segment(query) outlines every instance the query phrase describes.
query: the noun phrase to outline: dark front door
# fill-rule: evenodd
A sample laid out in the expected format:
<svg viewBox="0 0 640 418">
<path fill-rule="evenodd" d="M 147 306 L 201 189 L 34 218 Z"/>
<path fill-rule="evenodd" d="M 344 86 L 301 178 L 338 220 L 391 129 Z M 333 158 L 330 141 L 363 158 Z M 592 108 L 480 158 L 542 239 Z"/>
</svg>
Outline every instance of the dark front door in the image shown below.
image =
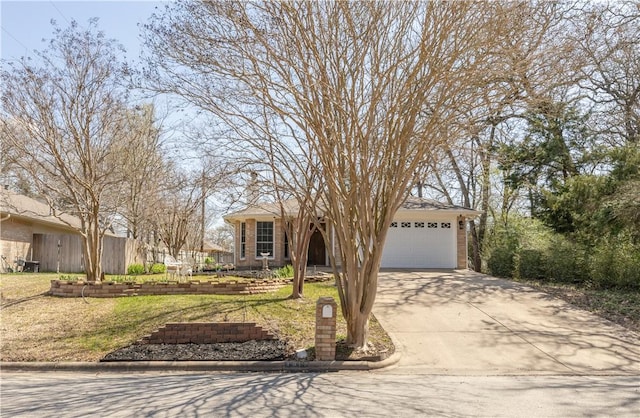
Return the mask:
<svg viewBox="0 0 640 418">
<path fill-rule="evenodd" d="M 307 265 L 313 265 L 326 266 L 326 247 L 323 236 L 319 230 L 315 230 L 310 239 L 309 247 L 308 252 L 308 260 Z"/>
</svg>

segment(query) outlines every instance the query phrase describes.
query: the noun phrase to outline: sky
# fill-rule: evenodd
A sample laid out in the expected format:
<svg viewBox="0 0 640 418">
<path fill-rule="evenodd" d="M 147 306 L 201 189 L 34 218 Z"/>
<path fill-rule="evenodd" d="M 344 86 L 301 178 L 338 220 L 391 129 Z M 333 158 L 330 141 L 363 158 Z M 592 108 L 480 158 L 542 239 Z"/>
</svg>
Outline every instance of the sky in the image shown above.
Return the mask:
<svg viewBox="0 0 640 418">
<path fill-rule="evenodd" d="M 50 1 L 37 1 L 23 0 L 19 1 L 1 0 L 0 5 L 1 35 L 1 44 L 0 55 L 3 60 L 14 60 L 24 56 L 33 55 L 33 50 L 44 50 L 48 44 L 41 39 L 51 39 L 53 32 L 53 28 L 50 22 L 53 18 L 61 28 L 66 28 L 71 20 L 76 20 L 81 26 L 86 27 L 89 19 L 95 17 L 99 17 L 98 28 L 105 32 L 106 37 L 115 39 L 124 46 L 127 51 L 127 61 L 138 60 L 141 46 L 138 23 L 145 23 L 156 7 L 163 8 L 163 3 L 159 1 L 148 0 L 126 1 L 66 1 L 62 0 Z"/>
<path fill-rule="evenodd" d="M 61 29 L 67 28 L 73 19 L 83 27 L 88 27 L 89 19 L 98 17 L 98 29 L 104 32 L 107 38 L 114 39 L 126 48 L 126 60 L 131 64 L 140 62 L 139 56 L 142 49 L 139 24 L 144 24 L 155 11 L 162 12 L 168 1 L 146 0 L 133 0 L 127 1 L 105 0 L 99 1 L 89 0 L 79 1 L 51 0 L 47 1 L 13 0 L 0 0 L 1 39 L 0 58 L 7 61 L 17 60 L 24 56 L 34 56 L 33 50 L 41 51 L 47 48 L 48 42 L 53 36 L 53 27 L 50 20 L 55 20 Z M 180 130 L 184 120 L 190 120 L 195 117 L 190 113 L 171 112 L 169 102 L 164 98 L 153 98 L 156 107 L 157 116 L 163 120 L 164 136 L 167 140 L 167 151 L 178 154 L 185 158 L 194 158 L 183 148 L 170 147 L 168 140 L 178 133 L 176 138 L 180 138 Z"/>
<path fill-rule="evenodd" d="M 161 12 L 168 1 L 143 0 L 127 1 L 106 0 L 100 1 L 87 0 L 81 1 L 49 0 L 51 1 L 11 0 L 0 0 L 0 19 L 1 23 L 0 40 L 0 58 L 7 61 L 16 60 L 23 56 L 33 56 L 33 50 L 41 51 L 47 48 L 49 39 L 53 38 L 53 27 L 50 22 L 54 19 L 62 30 L 67 28 L 73 19 L 83 27 L 87 27 L 89 19 L 98 17 L 98 29 L 103 31 L 108 39 L 114 39 L 124 46 L 127 52 L 126 58 L 129 63 L 138 62 L 141 49 L 140 29 L 137 24 L 144 24 L 157 8 Z M 200 158 L 181 145 L 180 127 L 184 119 L 193 117 L 187 112 L 166 115 L 164 120 L 165 138 L 176 138 L 167 142 L 167 152 L 180 157 L 178 161 L 189 162 L 190 167 L 197 167 Z M 164 111 L 162 99 L 155 99 L 156 108 L 159 113 Z M 220 224 L 222 220 L 216 219 L 216 225 Z"/>
</svg>

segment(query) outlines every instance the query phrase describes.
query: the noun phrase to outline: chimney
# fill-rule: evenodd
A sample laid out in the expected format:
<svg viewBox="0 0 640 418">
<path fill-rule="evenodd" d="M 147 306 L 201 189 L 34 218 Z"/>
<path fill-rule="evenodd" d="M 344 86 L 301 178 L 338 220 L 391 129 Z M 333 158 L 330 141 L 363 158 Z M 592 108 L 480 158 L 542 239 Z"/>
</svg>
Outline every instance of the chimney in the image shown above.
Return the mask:
<svg viewBox="0 0 640 418">
<path fill-rule="evenodd" d="M 252 171 L 250 173 L 250 178 L 248 181 L 245 192 L 246 202 L 249 207 L 258 203 L 259 197 L 258 172 Z"/>
</svg>

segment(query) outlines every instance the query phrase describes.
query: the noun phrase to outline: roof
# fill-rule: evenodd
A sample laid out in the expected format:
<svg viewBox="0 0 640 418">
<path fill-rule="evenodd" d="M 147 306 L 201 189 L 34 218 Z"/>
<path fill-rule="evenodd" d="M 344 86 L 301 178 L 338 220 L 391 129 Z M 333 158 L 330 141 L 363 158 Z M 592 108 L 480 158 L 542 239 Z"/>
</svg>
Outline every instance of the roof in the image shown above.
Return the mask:
<svg viewBox="0 0 640 418">
<path fill-rule="evenodd" d="M 453 212 L 467 216 L 476 216 L 482 213 L 481 212 L 462 206 L 442 203 L 431 199 L 409 196 L 402 205 L 398 212 L 421 211 Z"/>
<path fill-rule="evenodd" d="M 203 250 L 207 252 L 213 252 L 228 253 L 232 253 L 232 251 L 224 248 L 218 245 L 205 240 L 203 243 Z"/>
<path fill-rule="evenodd" d="M 430 211 L 441 213 L 453 213 L 469 217 L 474 217 L 482 213 L 481 212 L 461 206 L 447 204 L 430 199 L 409 196 L 397 212 Z M 278 218 L 281 216 L 280 205 L 276 203 L 271 202 L 267 203 L 258 203 L 242 210 L 231 213 L 222 217 L 227 221 L 232 221 L 244 219 Z M 297 212 L 298 204 L 294 199 L 290 199 L 283 202 L 285 210 L 288 214 L 294 214 Z"/>
<path fill-rule="evenodd" d="M 76 230 L 80 228 L 81 224 L 80 219 L 74 216 L 66 214 L 60 214 L 53 216 L 51 209 L 49 205 L 24 195 L 18 194 L 10 190 L 3 189 L 0 193 L 0 212 L 3 216 L 8 214 L 10 216 L 58 227 Z"/>
<path fill-rule="evenodd" d="M 259 202 L 244 209 L 225 215 L 223 218 L 228 221 L 232 221 L 237 219 L 270 218 L 281 218 L 281 208 L 279 203 L 273 202 Z M 293 214 L 297 213 L 299 205 L 295 199 L 289 199 L 282 202 L 282 203 L 287 214 Z"/>
</svg>

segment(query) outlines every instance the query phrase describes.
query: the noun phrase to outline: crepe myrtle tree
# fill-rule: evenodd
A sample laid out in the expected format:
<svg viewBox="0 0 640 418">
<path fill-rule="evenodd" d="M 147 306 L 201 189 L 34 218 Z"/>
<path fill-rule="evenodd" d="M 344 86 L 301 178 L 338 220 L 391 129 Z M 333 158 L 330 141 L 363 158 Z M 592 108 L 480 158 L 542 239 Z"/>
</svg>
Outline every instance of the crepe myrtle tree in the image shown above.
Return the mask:
<svg viewBox="0 0 640 418">
<path fill-rule="evenodd" d="M 127 76 L 127 65 L 118 58 L 123 48 L 100 32 L 94 18 L 84 30 L 74 20 L 66 30 L 54 25 L 54 36 L 45 50 L 6 64 L 2 72 L 2 107 L 3 141 L 7 141 L 12 152 L 14 166 L 31 179 L 38 195 L 48 201 L 54 215 L 64 222 L 66 218 L 58 216 L 63 213 L 75 215 L 81 223 L 76 227 L 83 238 L 84 267 L 88 281 L 101 281 L 102 241 L 121 203 L 124 172 L 118 168 L 130 165 L 131 154 L 127 152 L 127 145 L 137 133 L 136 120 L 127 104 L 127 94 L 121 83 Z"/>
<path fill-rule="evenodd" d="M 319 171 L 305 137 L 295 132 L 287 132 L 274 127 L 272 131 L 263 128 L 257 135 L 241 136 L 238 142 L 238 136 L 232 136 L 233 140 L 225 146 L 236 155 L 242 155 L 247 167 L 254 167 L 253 173 L 257 176 L 254 180 L 257 184 L 249 185 L 252 189 L 248 204 L 255 204 L 261 195 L 276 202 L 276 216 L 281 219 L 289 251 L 288 255 L 293 269 L 293 278 L 291 299 L 303 298 L 304 281 L 307 269 L 309 244 L 314 231 L 323 225 L 319 222 L 322 214 L 318 207 L 318 203 L 321 197 Z M 243 152 L 237 148 L 238 143 L 251 145 Z M 264 126 L 272 126 L 267 122 Z"/>
<path fill-rule="evenodd" d="M 492 47 L 492 30 L 499 30 L 500 22 L 514 5 L 473 2 L 205 2 L 183 1 L 167 6 L 164 12 L 153 17 L 146 27 L 149 77 L 155 90 L 174 94 L 213 115 L 242 141 L 257 132 L 267 132 L 261 137 L 273 143 L 273 153 L 291 152 L 302 159 L 302 165 L 317 168 L 322 214 L 335 233 L 336 257 L 331 257 L 347 328 L 347 343 L 356 348 L 366 348 L 369 318 L 375 299 L 381 258 L 388 227 L 407 194 L 414 173 L 437 144 L 448 139 L 440 134 L 454 114 L 460 93 L 473 83 L 478 56 L 469 52 Z"/>
</svg>

